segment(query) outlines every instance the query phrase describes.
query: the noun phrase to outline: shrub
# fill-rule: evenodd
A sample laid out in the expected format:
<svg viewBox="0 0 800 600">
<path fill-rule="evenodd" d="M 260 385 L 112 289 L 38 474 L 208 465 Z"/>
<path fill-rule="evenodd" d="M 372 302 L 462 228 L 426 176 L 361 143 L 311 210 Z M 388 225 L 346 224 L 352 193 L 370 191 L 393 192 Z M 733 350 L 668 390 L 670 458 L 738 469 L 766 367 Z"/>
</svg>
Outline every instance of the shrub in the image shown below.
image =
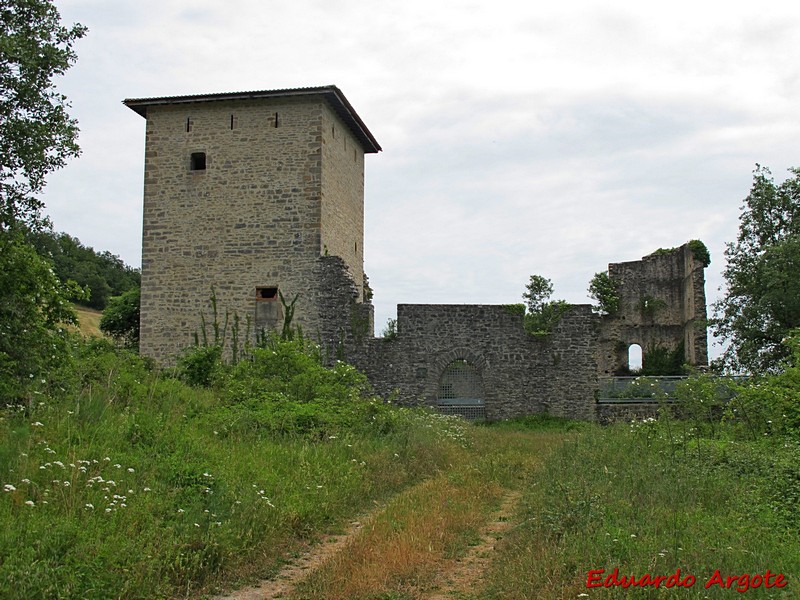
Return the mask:
<svg viewBox="0 0 800 600">
<path fill-rule="evenodd" d="M 111 297 L 100 321 L 100 330 L 119 341 L 126 347 L 138 349 L 139 343 L 140 309 L 140 288 L 136 287 L 119 296 Z"/>
<path fill-rule="evenodd" d="M 182 379 L 191 385 L 205 387 L 210 387 L 223 371 L 222 354 L 222 347 L 218 345 L 209 345 L 207 346 L 195 346 L 185 351 L 178 361 L 178 372 Z"/>
</svg>

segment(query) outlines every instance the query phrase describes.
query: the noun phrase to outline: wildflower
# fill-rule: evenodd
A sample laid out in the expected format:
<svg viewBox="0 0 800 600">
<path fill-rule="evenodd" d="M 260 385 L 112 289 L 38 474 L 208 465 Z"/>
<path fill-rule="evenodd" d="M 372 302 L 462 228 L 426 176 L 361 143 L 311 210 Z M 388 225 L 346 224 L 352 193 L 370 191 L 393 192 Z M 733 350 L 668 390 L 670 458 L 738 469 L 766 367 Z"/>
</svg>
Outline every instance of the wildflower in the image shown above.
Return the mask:
<svg viewBox="0 0 800 600">
<path fill-rule="evenodd" d="M 178 511 L 179 514 L 185 513 L 185 510 L 181 508 L 179 508 Z"/>
<path fill-rule="evenodd" d="M 7 492 L 11 492 L 16 491 L 16 487 L 11 484 L 5 484 L 4 487 L 4 491 Z"/>
<path fill-rule="evenodd" d="M 28 500 L 24 503 L 28 506 L 33 507 L 35 506 L 35 503 L 31 500 Z"/>
<path fill-rule="evenodd" d="M 143 490 L 144 492 L 148 492 L 151 491 L 151 488 L 147 487 L 144 487 Z"/>
<path fill-rule="evenodd" d="M 63 484 L 64 487 L 69 487 L 71 485 L 69 481 L 64 481 Z"/>
<path fill-rule="evenodd" d="M 126 470 L 130 473 L 134 473 L 134 468 L 129 468 Z"/>
<path fill-rule="evenodd" d="M 37 421 L 33 423 L 32 422 L 32 426 L 37 427 L 42 427 L 44 426 L 42 422 Z"/>
<path fill-rule="evenodd" d="M 26 478 L 25 478 L 21 480 L 21 482 L 26 484 L 30 484 L 30 480 Z"/>
<path fill-rule="evenodd" d="M 86 503 L 85 506 L 85 508 L 92 509 L 94 509 L 94 505 L 91 503 Z"/>
</svg>

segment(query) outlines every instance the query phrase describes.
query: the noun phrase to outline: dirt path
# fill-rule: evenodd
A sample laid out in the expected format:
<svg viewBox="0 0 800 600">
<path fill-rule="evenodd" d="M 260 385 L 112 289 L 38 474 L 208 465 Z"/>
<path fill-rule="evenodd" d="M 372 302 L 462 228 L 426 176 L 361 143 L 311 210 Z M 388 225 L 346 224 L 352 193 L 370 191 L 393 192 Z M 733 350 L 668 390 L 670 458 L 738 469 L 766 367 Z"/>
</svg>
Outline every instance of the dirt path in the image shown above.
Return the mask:
<svg viewBox="0 0 800 600">
<path fill-rule="evenodd" d="M 500 506 L 480 532 L 479 542 L 468 549 L 462 557 L 444 562 L 437 577 L 438 587 L 426 600 L 448 600 L 472 593 L 478 587 L 491 559 L 496 543 L 512 525 L 511 518 L 521 493 L 513 491 L 504 495 Z M 263 581 L 257 585 L 241 589 L 225 596 L 216 596 L 211 600 L 270 600 L 282 598 L 290 598 L 298 583 L 344 549 L 348 541 L 356 537 L 365 525 L 383 508 L 352 522 L 344 534 L 327 536 L 325 540 L 313 546 L 304 554 L 287 565 L 272 579 Z"/>
<path fill-rule="evenodd" d="M 348 528 L 343 534 L 326 536 L 324 540 L 313 546 L 298 558 L 283 567 L 273 579 L 265 580 L 254 586 L 243 588 L 225 596 L 215 596 L 211 600 L 269 600 L 287 597 L 299 582 L 322 565 L 326 560 L 340 552 L 348 541 L 357 535 L 364 525 L 371 517 L 366 515 L 364 518 L 351 522 Z"/>
<path fill-rule="evenodd" d="M 494 514 L 489 522 L 482 528 L 480 541 L 477 545 L 471 546 L 465 555 L 446 564 L 439 575 L 440 587 L 430 595 L 425 600 L 450 600 L 463 597 L 474 592 L 487 569 L 492 557 L 495 546 L 512 524 L 511 518 L 521 495 L 518 491 L 511 491 L 505 495 L 498 510 Z"/>
</svg>

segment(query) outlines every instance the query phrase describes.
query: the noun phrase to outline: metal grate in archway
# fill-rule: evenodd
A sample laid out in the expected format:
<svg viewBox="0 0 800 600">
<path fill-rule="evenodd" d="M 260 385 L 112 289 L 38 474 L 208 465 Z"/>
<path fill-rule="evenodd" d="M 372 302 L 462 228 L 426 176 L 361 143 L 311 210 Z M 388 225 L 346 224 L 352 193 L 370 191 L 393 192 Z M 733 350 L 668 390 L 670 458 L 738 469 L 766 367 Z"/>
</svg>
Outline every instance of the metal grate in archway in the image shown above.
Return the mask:
<svg viewBox="0 0 800 600">
<path fill-rule="evenodd" d="M 459 359 L 446 366 L 440 377 L 437 396 L 437 409 L 444 414 L 458 415 L 469 420 L 480 420 L 486 418 L 483 383 L 480 371 L 465 360 Z"/>
</svg>

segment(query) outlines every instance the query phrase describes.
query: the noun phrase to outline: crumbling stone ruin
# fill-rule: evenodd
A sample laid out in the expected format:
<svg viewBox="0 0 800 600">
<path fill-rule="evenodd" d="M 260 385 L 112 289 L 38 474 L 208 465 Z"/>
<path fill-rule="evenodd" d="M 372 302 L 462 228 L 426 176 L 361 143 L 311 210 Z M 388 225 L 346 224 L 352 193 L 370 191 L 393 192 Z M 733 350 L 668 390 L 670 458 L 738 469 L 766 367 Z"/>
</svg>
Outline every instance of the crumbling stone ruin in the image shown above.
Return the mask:
<svg viewBox="0 0 800 600">
<path fill-rule="evenodd" d="M 405 405 L 428 405 L 447 413 L 492 420 L 540 412 L 589 420 L 608 417 L 609 407 L 600 408 L 595 399 L 600 379 L 626 371 L 630 345 L 639 344 L 646 362 L 667 357 L 693 365 L 707 364 L 703 257 L 691 244 L 655 253 L 639 261 L 609 264 L 608 275 L 616 284 L 620 308 L 613 314 L 599 315 L 588 305 L 571 305 L 548 336 L 534 336 L 525 331 L 522 314 L 509 305 L 398 305 L 396 336 L 375 339 L 372 297 L 363 268 L 364 157 L 382 149 L 337 86 L 124 100 L 125 104 L 146 119 L 140 352 L 163 365 L 172 365 L 182 350 L 190 346 L 213 288 L 219 307 L 239 316 L 253 337 L 258 330 L 280 330 L 289 301 L 296 299 L 294 324 L 319 343 L 330 360 L 347 359 L 365 372 L 379 395 Z"/>
</svg>

